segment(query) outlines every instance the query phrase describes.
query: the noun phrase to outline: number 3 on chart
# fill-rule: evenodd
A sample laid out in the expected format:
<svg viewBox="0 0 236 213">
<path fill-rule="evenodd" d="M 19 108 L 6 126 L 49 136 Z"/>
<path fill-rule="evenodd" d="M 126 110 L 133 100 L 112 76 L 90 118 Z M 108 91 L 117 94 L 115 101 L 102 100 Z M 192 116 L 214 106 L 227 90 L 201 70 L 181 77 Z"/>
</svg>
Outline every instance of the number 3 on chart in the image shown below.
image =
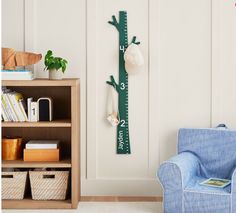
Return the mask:
<svg viewBox="0 0 236 213">
<path fill-rule="evenodd" d="M 121 85 L 120 89 L 123 90 L 125 89 L 125 83 L 121 83 Z"/>
</svg>

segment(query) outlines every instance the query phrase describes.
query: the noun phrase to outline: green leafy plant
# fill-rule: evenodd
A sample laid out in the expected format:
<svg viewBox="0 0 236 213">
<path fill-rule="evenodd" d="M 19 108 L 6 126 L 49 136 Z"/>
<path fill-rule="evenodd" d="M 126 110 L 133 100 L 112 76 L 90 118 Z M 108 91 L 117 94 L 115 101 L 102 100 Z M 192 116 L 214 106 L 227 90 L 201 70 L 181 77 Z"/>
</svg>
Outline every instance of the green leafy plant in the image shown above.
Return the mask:
<svg viewBox="0 0 236 213">
<path fill-rule="evenodd" d="M 65 71 L 68 63 L 67 60 L 64 59 L 60 57 L 54 57 L 53 54 L 52 50 L 48 50 L 46 56 L 45 54 L 44 62 L 45 66 L 44 70 L 49 70 L 49 71 L 54 69 L 58 70 L 61 69 L 64 74 Z"/>
</svg>

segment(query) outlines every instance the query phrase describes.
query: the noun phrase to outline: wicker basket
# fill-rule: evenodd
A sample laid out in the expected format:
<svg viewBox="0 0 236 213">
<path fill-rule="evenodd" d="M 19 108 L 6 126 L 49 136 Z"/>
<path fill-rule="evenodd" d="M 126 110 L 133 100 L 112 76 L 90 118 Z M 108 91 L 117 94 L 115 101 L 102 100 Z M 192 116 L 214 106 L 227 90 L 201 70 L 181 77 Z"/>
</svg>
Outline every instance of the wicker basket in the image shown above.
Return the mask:
<svg viewBox="0 0 236 213">
<path fill-rule="evenodd" d="M 30 171 L 29 173 L 32 196 L 32 199 L 37 200 L 65 200 L 68 186 L 68 181 L 69 171 Z"/>
<path fill-rule="evenodd" d="M 25 188 L 26 186 L 27 172 L 2 172 L 2 199 L 22 199 L 24 198 Z"/>
</svg>

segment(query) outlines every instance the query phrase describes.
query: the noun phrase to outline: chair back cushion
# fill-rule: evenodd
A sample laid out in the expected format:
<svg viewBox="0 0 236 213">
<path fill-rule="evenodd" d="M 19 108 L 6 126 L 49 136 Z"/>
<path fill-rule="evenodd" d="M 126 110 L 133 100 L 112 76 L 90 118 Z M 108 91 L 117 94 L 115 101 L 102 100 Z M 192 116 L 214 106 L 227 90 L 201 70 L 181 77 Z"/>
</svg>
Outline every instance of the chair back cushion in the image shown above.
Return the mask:
<svg viewBox="0 0 236 213">
<path fill-rule="evenodd" d="M 236 166 L 236 130 L 224 129 L 220 128 L 204 129 L 188 129 L 184 128 L 179 130 L 178 139 L 178 153 L 186 152 L 190 152 L 197 156 L 200 162 L 201 175 L 207 178 L 213 177 L 222 178 L 226 178 L 230 179 L 233 171 Z"/>
</svg>

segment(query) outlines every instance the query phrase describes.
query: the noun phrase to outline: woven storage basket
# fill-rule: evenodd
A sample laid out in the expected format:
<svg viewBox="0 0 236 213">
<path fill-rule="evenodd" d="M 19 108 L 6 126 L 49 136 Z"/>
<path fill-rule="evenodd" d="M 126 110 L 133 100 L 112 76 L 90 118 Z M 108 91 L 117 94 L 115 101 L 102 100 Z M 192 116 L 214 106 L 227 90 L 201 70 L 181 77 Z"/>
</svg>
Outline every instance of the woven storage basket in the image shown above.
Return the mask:
<svg viewBox="0 0 236 213">
<path fill-rule="evenodd" d="M 24 198 L 25 188 L 26 186 L 27 172 L 2 172 L 2 199 L 22 199 Z"/>
<path fill-rule="evenodd" d="M 37 200 L 65 200 L 68 186 L 68 181 L 69 171 L 30 171 L 29 173 L 32 196 L 32 199 Z"/>
</svg>

